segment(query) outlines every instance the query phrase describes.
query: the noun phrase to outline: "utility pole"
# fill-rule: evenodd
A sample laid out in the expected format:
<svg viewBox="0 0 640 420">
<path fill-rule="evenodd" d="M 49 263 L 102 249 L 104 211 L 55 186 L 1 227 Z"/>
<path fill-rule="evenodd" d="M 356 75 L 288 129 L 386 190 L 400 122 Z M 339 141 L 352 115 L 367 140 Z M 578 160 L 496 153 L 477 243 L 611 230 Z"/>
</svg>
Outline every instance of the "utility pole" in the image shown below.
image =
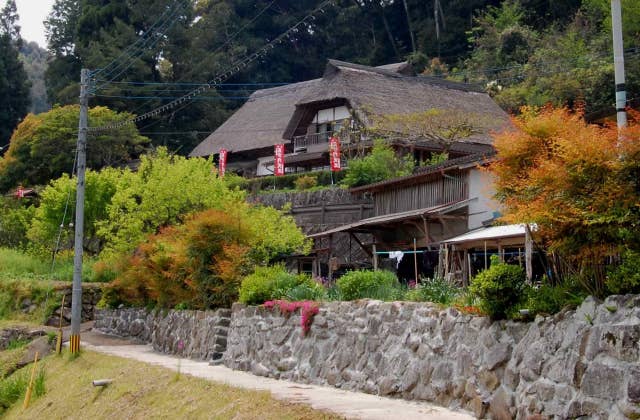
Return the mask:
<svg viewBox="0 0 640 420">
<path fill-rule="evenodd" d="M 625 71 L 624 66 L 624 56 L 622 30 L 621 5 L 621 0 L 611 0 L 612 26 L 614 56 L 615 78 L 616 102 L 617 125 L 619 130 L 627 126 L 626 103 Z"/>
<path fill-rule="evenodd" d="M 74 354 L 78 353 L 80 349 L 80 329 L 82 310 L 82 282 L 83 244 L 84 210 L 85 186 L 86 151 L 88 124 L 89 73 L 89 69 L 81 69 L 81 76 L 80 105 L 80 113 L 77 146 L 77 181 L 74 256 L 74 266 L 72 292 L 72 306 L 71 323 L 70 352 Z"/>
</svg>

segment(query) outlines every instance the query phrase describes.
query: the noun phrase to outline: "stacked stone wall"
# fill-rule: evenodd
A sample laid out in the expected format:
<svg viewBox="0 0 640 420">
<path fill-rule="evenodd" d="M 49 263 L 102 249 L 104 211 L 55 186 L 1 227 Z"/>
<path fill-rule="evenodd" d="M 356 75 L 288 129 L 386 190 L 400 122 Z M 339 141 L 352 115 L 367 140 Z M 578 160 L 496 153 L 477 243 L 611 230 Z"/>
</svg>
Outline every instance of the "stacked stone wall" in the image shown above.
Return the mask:
<svg viewBox="0 0 640 420">
<path fill-rule="evenodd" d="M 282 315 L 279 310 L 235 304 L 232 310 L 151 312 L 139 309 L 99 310 L 96 317 L 95 327 L 104 332 L 150 342 L 159 351 L 198 359 L 213 360 L 234 369 L 248 371 L 258 375 L 300 382 L 329 385 L 344 389 L 414 400 L 421 400 L 470 411 L 478 417 L 505 418 L 592 418 L 609 419 L 640 418 L 640 296 L 613 296 L 601 303 L 589 298 L 577 310 L 565 311 L 552 317 L 538 317 L 529 323 L 506 321 L 491 322 L 488 318 L 465 315 L 454 309 L 442 309 L 431 304 L 402 302 L 385 303 L 377 301 L 333 302 L 322 304 L 309 332 L 303 337 L 299 314 Z M 182 339 L 184 348 L 177 346 Z"/>
<path fill-rule="evenodd" d="M 465 315 L 454 309 L 442 310 L 432 305 L 403 302 L 385 303 L 374 301 L 328 303 L 322 306 L 308 334 L 301 336 L 300 315 L 287 316 L 261 307 L 234 306 L 224 363 L 230 368 L 254 372 L 259 375 L 308 383 L 332 385 L 339 388 L 408 399 L 436 402 L 441 405 L 469 410 L 479 417 L 527 419 L 539 414 L 545 418 L 639 418 L 640 411 L 640 296 L 614 296 L 599 304 L 590 298 L 578 309 L 528 323 L 492 322 L 488 318 Z"/>
<path fill-rule="evenodd" d="M 213 311 L 151 311 L 144 309 L 118 309 L 114 310 L 97 310 L 94 328 L 104 333 L 124 337 L 133 338 L 145 343 L 150 343 L 156 351 L 195 359 L 211 361 L 220 361 L 226 348 L 227 336 L 231 313 L 230 309 L 220 309 Z"/>
</svg>

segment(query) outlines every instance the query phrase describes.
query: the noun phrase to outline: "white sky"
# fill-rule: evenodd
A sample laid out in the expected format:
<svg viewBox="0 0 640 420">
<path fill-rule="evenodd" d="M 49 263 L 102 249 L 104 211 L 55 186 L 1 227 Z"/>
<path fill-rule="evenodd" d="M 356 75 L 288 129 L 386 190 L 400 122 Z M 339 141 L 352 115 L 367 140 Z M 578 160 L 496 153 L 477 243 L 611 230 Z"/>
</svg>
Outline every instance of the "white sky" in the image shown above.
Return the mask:
<svg viewBox="0 0 640 420">
<path fill-rule="evenodd" d="M 19 23 L 21 27 L 21 37 L 27 41 L 34 41 L 38 43 L 41 48 L 46 48 L 46 44 L 45 31 L 43 22 L 51 10 L 54 0 L 16 0 L 17 9 L 20 19 Z M 0 0 L 0 4 L 3 8 L 6 1 Z"/>
</svg>

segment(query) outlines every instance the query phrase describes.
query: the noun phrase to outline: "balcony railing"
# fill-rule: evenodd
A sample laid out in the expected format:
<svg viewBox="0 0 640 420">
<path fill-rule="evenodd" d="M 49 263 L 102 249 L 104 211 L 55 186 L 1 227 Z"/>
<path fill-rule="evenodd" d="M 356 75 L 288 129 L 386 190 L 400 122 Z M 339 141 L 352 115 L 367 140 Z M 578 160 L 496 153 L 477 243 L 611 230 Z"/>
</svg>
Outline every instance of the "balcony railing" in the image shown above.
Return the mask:
<svg viewBox="0 0 640 420">
<path fill-rule="evenodd" d="M 348 144 L 360 141 L 361 139 L 361 135 L 360 131 L 354 130 L 341 130 L 337 132 L 330 131 L 328 132 L 317 133 L 300 136 L 296 136 L 293 138 L 294 152 L 305 152 L 311 146 L 324 144 L 328 144 L 330 138 L 334 136 L 334 135 L 339 138 L 341 144 Z"/>
</svg>

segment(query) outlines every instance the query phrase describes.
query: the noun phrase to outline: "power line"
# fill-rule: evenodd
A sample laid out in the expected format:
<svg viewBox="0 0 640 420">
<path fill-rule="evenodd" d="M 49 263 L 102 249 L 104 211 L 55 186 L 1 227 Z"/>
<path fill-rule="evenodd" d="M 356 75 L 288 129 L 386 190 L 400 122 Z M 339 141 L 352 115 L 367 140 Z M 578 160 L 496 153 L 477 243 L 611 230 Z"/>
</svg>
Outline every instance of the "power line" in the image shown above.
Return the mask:
<svg viewBox="0 0 640 420">
<path fill-rule="evenodd" d="M 99 127 L 92 127 L 88 129 L 91 131 L 99 131 L 120 128 L 127 125 L 142 121 L 165 112 L 185 104 L 185 106 L 193 100 L 193 98 L 225 81 L 258 59 L 264 56 L 278 44 L 282 43 L 288 36 L 298 31 L 301 26 L 314 19 L 317 13 L 324 12 L 324 8 L 332 5 L 334 0 L 325 0 L 316 8 L 311 12 L 273 40 L 269 42 L 257 51 L 242 59 L 238 60 L 206 84 L 167 104 L 158 107 L 146 113 L 132 119 L 118 123 L 111 124 Z"/>
<path fill-rule="evenodd" d="M 182 98 L 184 96 L 137 96 L 115 95 L 94 95 L 95 97 L 110 98 L 115 98 L 137 100 L 143 100 L 154 99 L 158 100 L 167 99 L 171 99 L 173 100 Z M 248 96 L 232 96 L 228 97 L 222 96 L 200 96 L 190 99 L 193 100 L 245 100 L 251 98 Z"/>
<path fill-rule="evenodd" d="M 140 86 L 154 85 L 163 86 L 202 86 L 208 84 L 205 82 L 145 82 L 123 81 L 113 81 L 109 84 L 141 85 Z M 282 82 L 264 83 L 250 82 L 248 83 L 221 83 L 217 86 L 275 86 L 288 85 L 294 82 Z M 104 82 L 101 80 L 96 80 L 96 82 Z"/>
<path fill-rule="evenodd" d="M 164 37 L 166 33 L 173 25 L 177 20 L 176 18 L 179 12 L 186 8 L 188 1 L 177 1 L 167 8 L 160 17 L 144 34 L 104 68 L 92 73 L 92 77 L 100 75 L 106 79 L 110 79 L 99 86 L 95 86 L 94 91 L 116 79 L 131 67 L 135 60 L 140 57 L 145 50 L 152 48 Z"/>
<path fill-rule="evenodd" d="M 276 2 L 273 0 L 264 8 L 252 19 L 244 25 L 229 38 L 228 37 L 227 41 L 213 51 L 212 54 L 217 53 L 230 43 L 245 29 L 254 22 Z"/>
</svg>

